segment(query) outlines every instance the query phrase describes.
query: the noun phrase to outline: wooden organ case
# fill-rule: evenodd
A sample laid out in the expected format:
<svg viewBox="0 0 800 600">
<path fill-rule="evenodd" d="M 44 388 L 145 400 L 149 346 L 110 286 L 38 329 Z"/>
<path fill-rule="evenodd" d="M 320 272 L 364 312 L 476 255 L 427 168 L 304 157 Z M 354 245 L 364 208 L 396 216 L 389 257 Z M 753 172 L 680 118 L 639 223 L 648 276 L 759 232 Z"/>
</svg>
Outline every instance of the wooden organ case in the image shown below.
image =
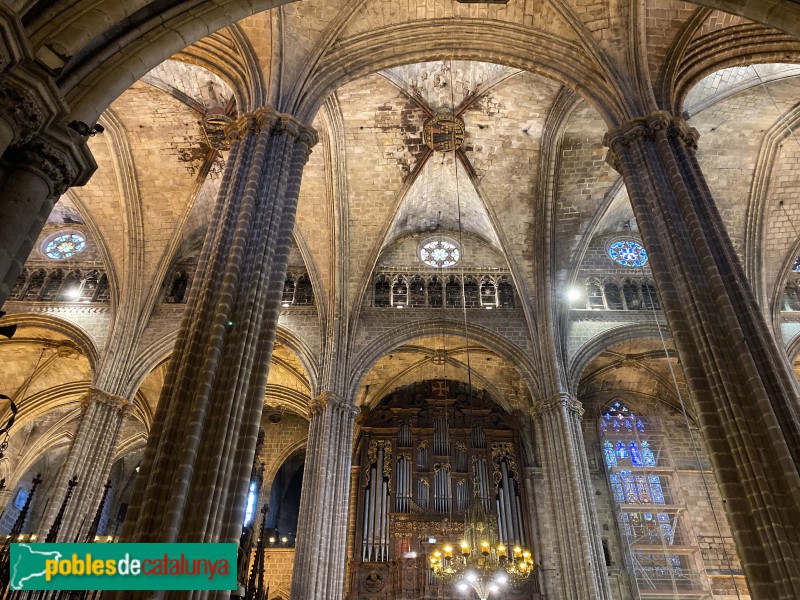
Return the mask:
<svg viewBox="0 0 800 600">
<path fill-rule="evenodd" d="M 348 600 L 405 600 L 466 598 L 449 584 L 440 583 L 430 572 L 427 553 L 430 537 L 459 543 L 464 530 L 464 512 L 472 502 L 480 502 L 497 522 L 501 541 L 508 546 L 530 546 L 528 515 L 521 476 L 518 425 L 486 392 L 456 381 L 432 380 L 406 386 L 387 396 L 362 418 L 354 463 L 359 466 L 356 520 L 350 555 Z M 536 598 L 534 581 L 520 588 L 504 590 L 503 598 Z"/>
</svg>

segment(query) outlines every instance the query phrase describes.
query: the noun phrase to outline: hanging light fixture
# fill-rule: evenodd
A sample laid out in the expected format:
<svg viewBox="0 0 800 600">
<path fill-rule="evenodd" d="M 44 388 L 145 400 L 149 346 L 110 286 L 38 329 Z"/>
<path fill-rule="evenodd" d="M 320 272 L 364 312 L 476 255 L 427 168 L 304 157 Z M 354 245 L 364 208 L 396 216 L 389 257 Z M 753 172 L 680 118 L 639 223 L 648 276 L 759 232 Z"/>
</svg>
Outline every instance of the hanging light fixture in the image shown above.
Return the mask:
<svg viewBox="0 0 800 600">
<path fill-rule="evenodd" d="M 460 591 L 465 592 L 472 588 L 481 600 L 487 600 L 491 594 L 500 592 L 510 583 L 520 584 L 525 582 L 534 571 L 534 563 L 532 553 L 528 549 L 518 546 L 506 547 L 499 538 L 496 518 L 485 510 L 483 503 L 476 499 L 465 514 L 463 539 L 457 540 L 443 540 L 430 549 L 429 558 L 430 567 L 434 575 L 444 583 L 452 583 Z"/>
<path fill-rule="evenodd" d="M 486 600 L 493 594 L 498 594 L 510 584 L 522 584 L 530 578 L 535 568 L 532 552 L 520 546 L 507 547 L 499 537 L 497 516 L 488 512 L 483 502 L 476 494 L 464 517 L 464 533 L 462 539 L 453 539 L 446 530 L 441 540 L 431 535 L 428 557 L 431 572 L 440 582 L 454 584 L 456 589 L 465 593 L 473 589 L 481 600 Z M 452 112 L 448 119 L 440 119 L 442 126 L 437 139 L 436 132 L 429 137 L 440 143 L 439 151 L 454 152 L 455 184 L 458 213 L 459 238 L 463 254 L 463 235 L 457 151 L 464 139 L 463 121 L 455 112 L 455 99 L 453 95 L 452 63 L 449 70 Z M 469 399 L 472 404 L 472 379 L 465 291 L 464 287 L 465 277 L 462 264 L 461 291 L 464 333 L 466 341 L 466 363 Z"/>
</svg>

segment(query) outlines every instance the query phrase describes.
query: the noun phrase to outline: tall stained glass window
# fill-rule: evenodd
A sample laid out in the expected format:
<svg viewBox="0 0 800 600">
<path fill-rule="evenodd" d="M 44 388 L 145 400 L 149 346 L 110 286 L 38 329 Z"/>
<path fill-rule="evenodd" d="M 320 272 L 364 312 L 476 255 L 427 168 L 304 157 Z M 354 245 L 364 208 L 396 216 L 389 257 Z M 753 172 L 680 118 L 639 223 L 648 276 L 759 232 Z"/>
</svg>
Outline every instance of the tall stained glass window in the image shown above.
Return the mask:
<svg viewBox="0 0 800 600">
<path fill-rule="evenodd" d="M 653 420 L 640 417 L 619 400 L 615 400 L 601 414 L 599 422 L 600 443 L 626 563 L 636 583 L 636 590 L 641 593 L 643 589 L 660 593 L 676 592 L 680 598 L 683 591 L 696 595 L 702 587 L 693 568 L 693 551 L 687 551 L 688 541 L 684 535 L 679 515 L 686 510 L 672 492 L 670 473 L 672 469 L 665 450 L 666 440 Z"/>
<path fill-rule="evenodd" d="M 251 523 L 254 516 L 257 497 L 257 486 L 256 482 L 251 482 L 248 491 L 245 514 L 244 521 L 245 526 Z"/>
</svg>

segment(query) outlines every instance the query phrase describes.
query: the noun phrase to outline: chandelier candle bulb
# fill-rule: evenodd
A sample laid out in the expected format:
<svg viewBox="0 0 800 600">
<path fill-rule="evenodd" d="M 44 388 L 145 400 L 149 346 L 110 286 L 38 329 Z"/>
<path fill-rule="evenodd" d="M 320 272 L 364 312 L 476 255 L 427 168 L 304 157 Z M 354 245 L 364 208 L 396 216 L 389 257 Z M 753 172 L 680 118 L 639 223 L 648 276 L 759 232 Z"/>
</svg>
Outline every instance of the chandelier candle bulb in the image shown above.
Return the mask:
<svg viewBox="0 0 800 600">
<path fill-rule="evenodd" d="M 514 557 L 517 558 L 521 558 L 522 556 L 522 548 L 518 546 L 514 548 Z"/>
<path fill-rule="evenodd" d="M 490 553 L 490 544 L 487 542 L 482 542 L 481 544 L 481 548 L 482 554 L 487 555 Z"/>
<path fill-rule="evenodd" d="M 466 557 L 468 557 L 470 553 L 469 549 L 469 545 L 465 542 L 461 542 L 461 554 Z"/>
<path fill-rule="evenodd" d="M 452 558 L 453 554 L 453 547 L 449 545 L 448 545 L 444 547 L 444 554 L 445 558 Z"/>
<path fill-rule="evenodd" d="M 506 547 L 503 545 L 499 545 L 497 549 L 498 550 L 498 554 L 500 558 L 506 558 L 507 554 Z"/>
</svg>

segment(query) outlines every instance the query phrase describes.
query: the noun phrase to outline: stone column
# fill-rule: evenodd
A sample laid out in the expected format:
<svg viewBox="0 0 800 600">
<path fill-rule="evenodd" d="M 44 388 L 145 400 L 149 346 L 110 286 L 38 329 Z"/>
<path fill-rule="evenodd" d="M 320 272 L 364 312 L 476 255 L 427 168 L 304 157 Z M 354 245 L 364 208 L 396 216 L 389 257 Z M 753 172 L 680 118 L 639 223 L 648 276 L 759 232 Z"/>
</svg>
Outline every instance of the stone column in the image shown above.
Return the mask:
<svg viewBox="0 0 800 600">
<path fill-rule="evenodd" d="M 581 425 L 583 410 L 580 402 L 567 394 L 560 394 L 537 403 L 532 411 L 535 435 L 542 463 L 543 477 L 547 487 L 555 537 L 550 552 L 556 554 L 554 562 L 559 572 L 547 582 L 547 591 L 564 600 L 610 600 L 611 596 L 602 548 L 601 538 L 594 503 L 594 491 L 591 483 Z"/>
<path fill-rule="evenodd" d="M 696 159 L 697 132 L 682 120 L 662 111 L 635 120 L 606 135 L 610 163 L 621 173 L 648 253 L 650 265 L 711 459 L 753 599 L 786 600 L 800 598 L 800 426 L 793 376 L 783 350 L 778 347 L 766 324 Z"/>
<path fill-rule="evenodd" d="M 350 561 L 354 559 L 356 539 L 356 530 L 359 484 L 361 467 L 357 465 L 351 465 L 348 517 L 348 526 L 347 543 L 345 563 L 345 578 L 344 585 L 345 593 L 350 590 L 351 580 L 351 573 L 348 567 Z"/>
<path fill-rule="evenodd" d="M 56 201 L 71 185 L 84 185 L 96 167 L 83 138 L 65 127 L 41 134 L 27 144 L 9 149 L 3 156 L 0 165 L 0 306 L 2 306 L 34 245 Z"/>
<path fill-rule="evenodd" d="M 39 538 L 44 539 L 51 527 L 67 490 L 67 483 L 73 476 L 77 476 L 77 482 L 59 531 L 58 542 L 84 541 L 83 537 L 91 524 L 110 473 L 120 434 L 127 414 L 132 406 L 129 400 L 93 387 L 81 400 L 81 419 L 66 458 L 51 489 L 51 494 L 38 531 Z"/>
<path fill-rule="evenodd" d="M 122 536 L 124 540 L 139 542 L 239 542 L 275 331 L 303 168 L 316 141 L 316 132 L 287 115 L 265 108 L 246 115 L 230 125 L 228 133 L 234 140 L 200 260 L 169 366 Z M 213 594 L 170 592 L 163 595 L 170 598 L 204 598 Z M 151 594 L 126 593 L 123 598 L 152 598 Z M 228 597 L 220 592 L 214 597 Z"/>
<path fill-rule="evenodd" d="M 325 392 L 312 402 L 312 417 L 309 434 L 299 516 L 295 557 L 292 579 L 291 597 L 300 600 L 341 600 L 344 596 L 350 493 L 353 432 L 357 409 L 340 397 L 330 392 Z"/>
</svg>

